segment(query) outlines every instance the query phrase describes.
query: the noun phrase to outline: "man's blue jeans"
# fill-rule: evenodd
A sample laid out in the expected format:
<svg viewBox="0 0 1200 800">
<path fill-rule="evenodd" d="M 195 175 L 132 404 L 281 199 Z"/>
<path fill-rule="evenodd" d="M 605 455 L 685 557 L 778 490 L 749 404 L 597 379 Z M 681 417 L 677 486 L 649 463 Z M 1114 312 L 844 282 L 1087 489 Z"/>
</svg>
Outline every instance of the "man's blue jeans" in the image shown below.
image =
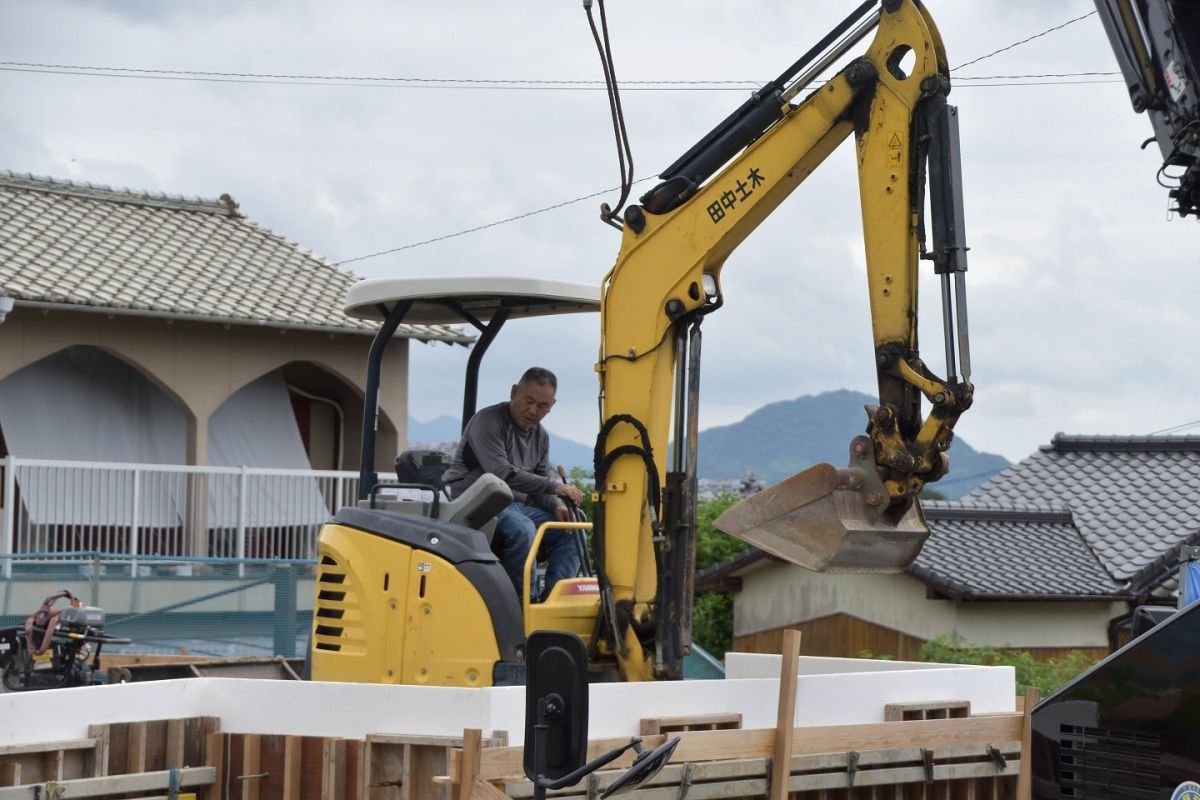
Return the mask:
<svg viewBox="0 0 1200 800">
<path fill-rule="evenodd" d="M 537 529 L 542 523 L 555 521 L 555 515 L 540 508 L 514 502 L 497 515 L 497 525 L 493 541 L 493 547 L 512 582 L 519 598 L 523 598 L 524 565 Z M 560 579 L 575 576 L 579 573 L 580 562 L 573 531 L 553 530 L 547 532 L 543 538 L 538 555 L 548 560 L 544 596 L 548 596 L 552 588 Z M 534 601 L 542 599 L 535 594 Z"/>
</svg>

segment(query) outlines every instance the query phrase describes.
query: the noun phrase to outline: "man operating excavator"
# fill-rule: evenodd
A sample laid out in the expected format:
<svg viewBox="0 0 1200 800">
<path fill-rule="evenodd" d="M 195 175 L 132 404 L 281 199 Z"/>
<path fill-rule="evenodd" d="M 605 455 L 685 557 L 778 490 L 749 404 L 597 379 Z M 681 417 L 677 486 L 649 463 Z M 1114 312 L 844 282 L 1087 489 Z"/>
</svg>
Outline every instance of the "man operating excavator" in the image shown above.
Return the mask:
<svg viewBox="0 0 1200 800">
<path fill-rule="evenodd" d="M 558 481 L 549 463 L 549 435 L 540 423 L 556 402 L 557 377 L 549 369 L 530 367 L 512 388 L 509 401 L 484 408 L 473 416 L 464 429 L 452 467 L 445 473 L 445 484 L 456 497 L 484 473 L 491 473 L 505 482 L 513 493 L 514 501 L 497 515 L 497 524 L 492 546 L 513 583 L 519 598 L 523 596 L 522 586 L 524 565 L 538 526 L 545 522 L 567 522 L 570 518 L 562 497 L 578 504 L 583 494 L 576 487 Z M 559 579 L 578 575 L 580 559 L 572 533 L 555 529 L 545 535 L 540 552 L 549 562 L 542 597 L 547 596 Z M 541 599 L 535 591 L 534 600 Z"/>
</svg>

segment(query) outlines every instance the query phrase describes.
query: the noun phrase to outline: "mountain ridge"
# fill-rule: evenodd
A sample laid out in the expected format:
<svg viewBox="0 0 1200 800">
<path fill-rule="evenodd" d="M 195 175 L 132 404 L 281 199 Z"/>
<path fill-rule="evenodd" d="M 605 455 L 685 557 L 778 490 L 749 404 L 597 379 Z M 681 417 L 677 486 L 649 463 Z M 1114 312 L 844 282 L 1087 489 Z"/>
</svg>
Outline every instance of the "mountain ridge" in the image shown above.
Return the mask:
<svg viewBox="0 0 1200 800">
<path fill-rule="evenodd" d="M 859 392 L 842 389 L 770 403 L 752 412 L 738 422 L 707 428 L 699 432 L 697 472 L 700 479 L 737 480 L 751 472 L 768 486 L 821 461 L 840 466 L 847 464 L 850 439 L 866 430 L 866 416 L 862 406 L 877 403 L 876 397 Z M 1000 455 L 978 451 L 958 437 L 947 452 L 951 460 L 951 473 L 930 488 L 952 499 L 956 499 L 1011 464 Z M 447 414 L 425 423 L 409 418 L 409 441 L 432 445 L 456 442 L 461 428 L 457 419 Z M 551 434 L 551 462 L 592 471 L 593 446 Z"/>
</svg>

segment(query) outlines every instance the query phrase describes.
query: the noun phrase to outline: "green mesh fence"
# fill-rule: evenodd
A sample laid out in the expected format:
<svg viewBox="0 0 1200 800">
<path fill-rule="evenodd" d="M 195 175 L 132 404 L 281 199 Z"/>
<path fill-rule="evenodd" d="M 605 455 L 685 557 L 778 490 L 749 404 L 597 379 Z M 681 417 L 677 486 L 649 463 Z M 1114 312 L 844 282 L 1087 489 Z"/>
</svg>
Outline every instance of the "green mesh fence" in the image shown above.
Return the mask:
<svg viewBox="0 0 1200 800">
<path fill-rule="evenodd" d="M 105 610 L 105 632 L 132 640 L 131 645 L 106 645 L 104 652 L 215 657 L 267 656 L 304 657 L 311 619 L 314 593 L 315 562 L 266 559 L 199 559 L 119 556 L 89 552 L 0 555 L 0 629 L 24 624 L 49 595 L 65 589 L 85 603 Z"/>
</svg>

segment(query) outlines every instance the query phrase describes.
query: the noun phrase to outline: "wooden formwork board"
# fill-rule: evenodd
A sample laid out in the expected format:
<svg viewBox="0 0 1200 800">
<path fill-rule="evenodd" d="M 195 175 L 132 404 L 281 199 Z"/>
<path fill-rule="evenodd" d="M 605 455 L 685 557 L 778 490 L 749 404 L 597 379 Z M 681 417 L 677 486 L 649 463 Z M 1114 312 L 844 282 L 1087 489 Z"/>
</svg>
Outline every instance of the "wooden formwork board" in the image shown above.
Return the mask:
<svg viewBox="0 0 1200 800">
<path fill-rule="evenodd" d="M 955 798 L 986 798 L 993 800 L 1015 797 L 1021 750 L 1022 714 L 1003 714 L 961 719 L 942 719 L 839 726 L 817 726 L 792 729 L 787 795 L 814 799 L 831 792 L 840 797 Z M 765 796 L 770 794 L 772 755 L 777 742 L 775 729 L 743 731 L 729 730 L 682 732 L 671 762 L 653 781 L 639 790 L 644 800 L 668 800 Z M 508 797 L 531 797 L 534 789 L 523 773 L 523 751 L 520 747 L 481 748 L 468 760 L 461 751 L 454 751 L 447 780 L 460 794 L 464 783 L 475 788 L 463 796 L 484 797 L 483 786 L 500 786 Z M 629 752 L 604 772 L 595 774 L 573 788 L 550 794 L 563 797 L 595 797 L 633 761 Z M 628 742 L 628 738 L 589 742 L 588 760 Z M 668 735 L 644 736 L 644 750 L 663 744 Z"/>
<path fill-rule="evenodd" d="M 59 741 L 39 744 L 6 746 L 0 748 L 0 787 L 7 787 L 96 776 L 102 773 L 96 770 L 100 761 L 98 755 L 99 739 L 91 738 Z"/>
<path fill-rule="evenodd" d="M 993 745 L 948 747 L 928 753 L 919 748 L 792 757 L 790 765 L 787 794 L 807 800 L 826 797 L 914 798 L 980 800 L 1005 800 L 1013 798 L 1019 762 L 1020 742 L 1015 741 Z M 771 768 L 770 758 L 668 764 L 659 774 L 639 788 L 639 800 L 709 800 L 719 798 L 760 797 L 769 795 Z M 552 798 L 597 798 L 624 770 L 608 770 L 595 773 L 577 786 L 547 793 Z M 507 781 L 503 786 L 504 795 L 519 800 L 534 796 L 531 781 Z"/>
<path fill-rule="evenodd" d="M 452 751 L 464 747 L 463 737 L 385 735 L 373 734 L 366 737 L 364 751 L 363 785 L 360 794 L 363 800 L 453 800 L 449 787 L 437 783 L 434 778 L 447 774 Z M 487 738 L 481 738 L 480 747 L 499 747 L 507 745 L 507 737 L 500 733 Z"/>
<path fill-rule="evenodd" d="M 223 733 L 216 732 L 207 736 L 207 762 L 215 771 L 214 785 L 205 796 L 205 800 L 258 800 L 262 798 L 282 798 L 286 800 L 362 800 L 364 741 L 322 737 Z"/>
</svg>

